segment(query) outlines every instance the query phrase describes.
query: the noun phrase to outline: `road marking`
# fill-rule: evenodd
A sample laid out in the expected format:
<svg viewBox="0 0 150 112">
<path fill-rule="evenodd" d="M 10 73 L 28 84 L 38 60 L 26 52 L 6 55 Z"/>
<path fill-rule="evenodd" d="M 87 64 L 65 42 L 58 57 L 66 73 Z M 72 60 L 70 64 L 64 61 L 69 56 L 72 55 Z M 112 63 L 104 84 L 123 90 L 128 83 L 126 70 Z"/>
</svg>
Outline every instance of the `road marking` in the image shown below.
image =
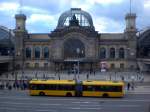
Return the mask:
<svg viewBox="0 0 150 112">
<path fill-rule="evenodd" d="M 103 105 L 103 107 L 141 107 L 141 105 Z"/>
<path fill-rule="evenodd" d="M 25 105 L 23 104 L 28 105 L 36 105 L 45 106 L 43 105 L 47 106 L 49 105 L 52 106 L 59 106 L 63 104 L 56 104 L 44 103 L 29 103 L 17 102 L 0 102 L 0 104 L 12 104 Z"/>
<path fill-rule="evenodd" d="M 134 101 L 141 102 L 150 102 L 150 99 L 129 99 L 129 100 L 121 98 L 119 99 L 117 99 L 113 98 L 115 99 L 110 98 L 106 99 L 97 98 L 96 100 L 94 99 L 90 99 L 92 98 L 87 99 L 86 98 L 84 99 L 85 98 L 81 99 L 76 98 L 78 99 L 74 98 L 76 99 L 71 98 L 70 100 L 70 98 L 66 99 L 68 98 L 59 99 L 55 98 L 54 100 L 54 96 L 52 99 L 40 99 L 26 98 L 20 98 L 22 97 L 19 98 L 15 97 L 17 98 L 13 97 L 0 97 L 0 99 L 7 99 L 12 100 L 10 99 L 19 100 L 34 100 L 38 102 L 40 101 L 38 100 L 42 101 L 46 101 L 44 100 L 49 101 L 49 100 L 52 101 L 74 101 L 74 103 L 82 103 L 80 102 L 89 103 L 98 102 L 102 101 L 107 102 L 113 101 L 114 102 L 120 101 L 125 102 L 136 102 Z M 87 101 L 87 102 L 84 100 L 90 100 L 90 102 Z M 41 97 L 44 98 L 46 97 Z M 35 98 L 37 98 L 36 96 Z"/>
<path fill-rule="evenodd" d="M 7 110 L 13 111 L 12 110 L 18 111 L 16 110 L 20 111 L 24 111 L 23 112 L 27 111 L 31 111 L 33 109 L 26 109 L 28 108 L 24 109 L 19 109 L 21 108 L 17 109 L 19 108 L 13 108 L 5 107 L 1 107 L 0 110 L 6 110 L 4 112 Z"/>
<path fill-rule="evenodd" d="M 78 102 L 70 102 L 72 103 L 79 104 L 84 103 L 85 104 L 92 103 L 90 102 L 84 102 L 80 101 Z"/>
<path fill-rule="evenodd" d="M 76 107 L 72 107 L 67 109 L 79 110 L 101 110 L 103 108 L 87 108 L 89 107 L 85 108 Z"/>
<path fill-rule="evenodd" d="M 50 110 L 52 109 L 48 110 L 36 110 L 34 111 L 43 112 L 56 112 L 56 110 Z"/>
</svg>

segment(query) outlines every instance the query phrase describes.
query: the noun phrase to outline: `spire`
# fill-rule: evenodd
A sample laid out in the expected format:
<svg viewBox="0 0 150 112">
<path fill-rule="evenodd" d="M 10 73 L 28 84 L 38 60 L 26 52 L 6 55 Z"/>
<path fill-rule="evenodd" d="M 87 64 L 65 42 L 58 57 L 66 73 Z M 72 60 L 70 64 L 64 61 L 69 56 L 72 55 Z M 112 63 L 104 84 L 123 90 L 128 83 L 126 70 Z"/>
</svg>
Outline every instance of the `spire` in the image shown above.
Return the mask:
<svg viewBox="0 0 150 112">
<path fill-rule="evenodd" d="M 130 0 L 130 15 L 132 12 L 132 0 Z"/>
<path fill-rule="evenodd" d="M 22 14 L 22 7 L 23 3 L 22 5 L 22 0 L 19 0 L 19 14 Z"/>
</svg>

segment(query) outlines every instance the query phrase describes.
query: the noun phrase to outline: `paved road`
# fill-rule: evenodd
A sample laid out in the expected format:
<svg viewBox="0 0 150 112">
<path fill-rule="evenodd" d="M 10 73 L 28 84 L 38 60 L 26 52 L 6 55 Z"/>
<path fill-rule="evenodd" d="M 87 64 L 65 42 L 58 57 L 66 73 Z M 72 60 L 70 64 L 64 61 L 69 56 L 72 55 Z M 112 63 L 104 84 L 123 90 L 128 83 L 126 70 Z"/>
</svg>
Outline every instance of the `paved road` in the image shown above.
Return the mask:
<svg viewBox="0 0 150 112">
<path fill-rule="evenodd" d="M 30 96 L 28 95 L 28 91 L 19 91 L 13 90 L 11 91 L 5 90 L 1 91 L 0 92 L 0 112 L 61 112 L 59 111 L 64 112 L 150 112 L 150 94 L 129 94 L 127 95 L 123 98 L 91 98 L 85 97 L 87 98 L 79 97 L 46 97 L 34 96 Z"/>
</svg>

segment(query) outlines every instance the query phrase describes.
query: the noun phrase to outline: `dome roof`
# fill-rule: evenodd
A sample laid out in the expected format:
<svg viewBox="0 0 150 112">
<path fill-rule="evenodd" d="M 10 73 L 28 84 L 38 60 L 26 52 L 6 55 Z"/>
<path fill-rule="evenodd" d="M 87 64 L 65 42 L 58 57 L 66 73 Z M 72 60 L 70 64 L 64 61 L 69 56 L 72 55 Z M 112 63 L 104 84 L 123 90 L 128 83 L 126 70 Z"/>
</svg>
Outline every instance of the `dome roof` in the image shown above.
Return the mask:
<svg viewBox="0 0 150 112">
<path fill-rule="evenodd" d="M 82 26 L 87 26 L 91 28 L 94 28 L 93 23 L 93 22 L 92 18 L 90 14 L 82 10 L 80 9 L 82 8 L 71 8 L 70 10 L 63 13 L 61 15 L 59 18 L 57 26 L 57 28 L 62 28 L 66 26 L 69 26 L 69 22 L 73 16 L 74 14 L 79 22 L 79 25 Z"/>
</svg>

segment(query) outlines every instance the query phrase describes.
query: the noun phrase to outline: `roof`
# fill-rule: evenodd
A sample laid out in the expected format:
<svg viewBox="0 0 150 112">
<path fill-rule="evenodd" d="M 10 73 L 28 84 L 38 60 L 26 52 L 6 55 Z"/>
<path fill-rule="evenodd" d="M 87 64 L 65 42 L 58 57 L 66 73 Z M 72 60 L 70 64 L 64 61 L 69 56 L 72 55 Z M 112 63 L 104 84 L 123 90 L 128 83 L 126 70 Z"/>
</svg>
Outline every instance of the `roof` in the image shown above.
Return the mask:
<svg viewBox="0 0 150 112">
<path fill-rule="evenodd" d="M 75 80 L 32 80 L 31 79 L 30 84 L 75 84 Z"/>
<path fill-rule="evenodd" d="M 103 33 L 100 35 L 100 39 L 110 39 L 119 40 L 117 39 L 121 40 L 119 39 L 125 39 L 124 33 Z"/>
<path fill-rule="evenodd" d="M 115 86 L 120 85 L 124 85 L 124 83 L 120 81 L 83 81 L 83 85 L 114 85 Z"/>
<path fill-rule="evenodd" d="M 81 15 L 79 16 L 83 18 L 84 17 L 85 17 L 89 23 L 91 28 L 94 28 L 93 23 L 93 21 L 91 15 L 87 12 L 80 9 L 82 8 L 71 8 L 71 9 L 61 14 L 61 16 L 60 16 L 58 21 L 57 28 L 65 27 L 64 26 L 64 24 L 67 18 L 69 17 L 70 18 L 74 15 Z M 82 20 L 82 19 L 79 21 L 81 22 Z"/>
<path fill-rule="evenodd" d="M 29 41 L 34 42 L 46 42 L 50 41 L 50 38 L 48 33 L 31 33 L 30 35 L 29 33 L 29 38 L 25 40 L 28 41 L 31 42 Z"/>
<path fill-rule="evenodd" d="M 8 47 L 13 46 L 14 39 L 14 35 L 13 31 L 3 26 L 0 26 L 0 45 L 3 45 Z"/>
<path fill-rule="evenodd" d="M 30 38 L 33 39 L 50 39 L 49 34 L 47 33 L 34 33 L 36 34 L 32 33 L 34 34 L 29 34 Z"/>
</svg>

